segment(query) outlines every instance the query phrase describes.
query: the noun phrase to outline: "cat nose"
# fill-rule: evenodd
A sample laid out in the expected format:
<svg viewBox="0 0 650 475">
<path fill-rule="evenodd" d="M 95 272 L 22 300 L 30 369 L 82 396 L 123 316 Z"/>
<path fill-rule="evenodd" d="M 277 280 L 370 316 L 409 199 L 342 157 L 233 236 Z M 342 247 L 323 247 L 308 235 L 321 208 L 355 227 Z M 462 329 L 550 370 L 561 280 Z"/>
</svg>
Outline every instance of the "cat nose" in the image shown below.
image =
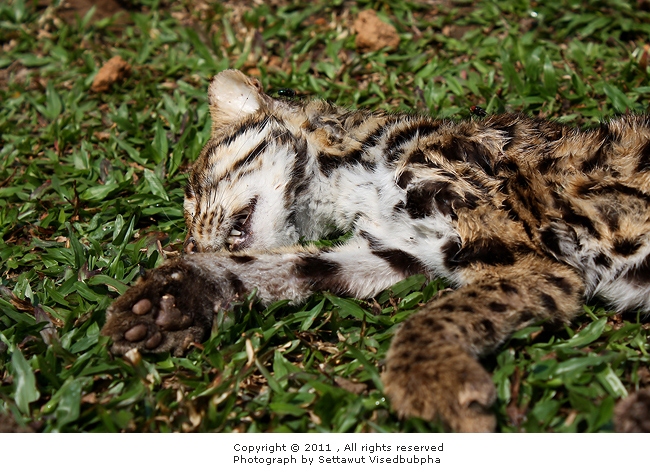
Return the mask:
<svg viewBox="0 0 650 475">
<path fill-rule="evenodd" d="M 195 239 L 191 236 L 188 236 L 185 241 L 183 249 L 186 254 L 191 254 L 197 252 L 198 252 L 197 244 Z"/>
</svg>

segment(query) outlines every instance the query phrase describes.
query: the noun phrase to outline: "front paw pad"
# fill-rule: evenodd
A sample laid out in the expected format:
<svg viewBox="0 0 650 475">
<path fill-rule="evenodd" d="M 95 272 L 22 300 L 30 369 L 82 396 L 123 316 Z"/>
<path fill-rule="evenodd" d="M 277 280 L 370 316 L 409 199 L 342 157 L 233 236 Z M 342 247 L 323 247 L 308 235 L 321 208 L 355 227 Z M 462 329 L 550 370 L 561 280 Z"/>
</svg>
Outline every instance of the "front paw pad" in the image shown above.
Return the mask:
<svg viewBox="0 0 650 475">
<path fill-rule="evenodd" d="M 128 330 L 124 332 L 124 339 L 131 343 L 136 343 L 141 342 L 146 350 L 153 350 L 159 346 L 163 340 L 163 332 L 175 331 L 187 329 L 192 324 L 192 319 L 187 315 L 182 314 L 181 310 L 175 306 L 175 298 L 170 294 L 166 294 L 161 297 L 158 310 L 154 320 L 157 328 L 146 322 L 136 324 Z M 136 302 L 131 309 L 131 313 L 136 317 L 141 317 L 150 313 L 153 308 L 151 300 L 145 298 Z"/>
<path fill-rule="evenodd" d="M 123 354 L 134 348 L 147 352 L 156 352 L 172 351 L 177 355 L 183 353 L 192 342 L 201 342 L 211 329 L 212 308 L 205 294 L 192 295 L 192 290 L 196 291 L 196 279 L 192 279 L 192 273 L 182 269 L 159 268 L 141 280 L 113 303 L 106 311 L 107 319 L 101 333 L 113 339 L 112 353 Z"/>
</svg>

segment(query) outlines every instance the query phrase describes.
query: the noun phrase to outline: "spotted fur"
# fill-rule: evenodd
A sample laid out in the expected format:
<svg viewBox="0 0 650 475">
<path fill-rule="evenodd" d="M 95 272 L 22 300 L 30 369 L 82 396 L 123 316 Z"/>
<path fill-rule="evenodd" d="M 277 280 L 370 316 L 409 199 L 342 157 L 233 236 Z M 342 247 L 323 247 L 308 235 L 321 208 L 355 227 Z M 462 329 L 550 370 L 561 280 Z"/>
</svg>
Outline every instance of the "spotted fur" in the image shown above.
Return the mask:
<svg viewBox="0 0 650 475">
<path fill-rule="evenodd" d="M 430 278 L 444 277 L 459 289 L 427 304 L 400 327 L 392 343 L 383 377 L 386 393 L 398 414 L 442 419 L 456 431 L 493 431 L 496 422 L 489 409 L 495 398 L 494 384 L 476 358 L 493 351 L 518 329 L 540 321 L 566 323 L 579 313 L 583 302 L 597 295 L 617 310 L 650 311 L 650 123 L 646 116 L 622 116 L 587 131 L 520 115 L 496 115 L 458 123 L 424 116 L 348 110 L 328 103 L 275 100 L 263 93 L 258 82 L 236 71 L 226 71 L 213 78 L 209 90 L 213 134 L 193 168 L 186 191 L 185 215 L 189 232 L 185 257 L 167 263 L 141 280 L 109 308 L 103 333 L 113 337 L 113 351 L 120 354 L 132 349 L 182 352 L 190 343 L 207 337 L 214 312 L 256 288 L 263 304 L 286 298 L 299 303 L 315 292 L 325 290 L 359 298 L 370 297 L 410 275 L 423 274 Z M 298 246 L 299 239 L 316 240 L 334 232 L 352 232 L 351 240 L 328 250 Z"/>
</svg>

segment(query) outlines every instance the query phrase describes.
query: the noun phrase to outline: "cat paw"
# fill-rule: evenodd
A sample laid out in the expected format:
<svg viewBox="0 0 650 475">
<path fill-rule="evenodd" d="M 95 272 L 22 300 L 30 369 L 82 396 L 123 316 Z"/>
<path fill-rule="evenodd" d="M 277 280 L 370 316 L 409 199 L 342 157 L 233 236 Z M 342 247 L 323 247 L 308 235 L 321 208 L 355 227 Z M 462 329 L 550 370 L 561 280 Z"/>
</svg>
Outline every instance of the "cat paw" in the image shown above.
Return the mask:
<svg viewBox="0 0 650 475">
<path fill-rule="evenodd" d="M 390 399 L 392 406 L 401 417 L 417 417 L 428 420 L 442 419 L 454 432 L 493 432 L 496 427 L 496 419 L 490 408 L 496 400 L 496 390 L 490 375 L 478 361 L 457 347 L 437 347 L 435 351 L 425 356 L 417 350 L 400 353 L 396 351 L 389 355 L 386 370 L 382 375 L 385 393 Z"/>
<path fill-rule="evenodd" d="M 101 334 L 112 337 L 113 343 L 111 350 L 114 354 L 123 354 L 132 349 L 155 353 L 171 351 L 178 356 L 186 351 L 191 344 L 203 341 L 211 330 L 213 313 L 215 302 L 211 300 L 205 281 L 194 268 L 182 260 L 178 260 L 159 268 L 151 271 L 114 302 L 106 311 L 106 321 Z"/>
</svg>

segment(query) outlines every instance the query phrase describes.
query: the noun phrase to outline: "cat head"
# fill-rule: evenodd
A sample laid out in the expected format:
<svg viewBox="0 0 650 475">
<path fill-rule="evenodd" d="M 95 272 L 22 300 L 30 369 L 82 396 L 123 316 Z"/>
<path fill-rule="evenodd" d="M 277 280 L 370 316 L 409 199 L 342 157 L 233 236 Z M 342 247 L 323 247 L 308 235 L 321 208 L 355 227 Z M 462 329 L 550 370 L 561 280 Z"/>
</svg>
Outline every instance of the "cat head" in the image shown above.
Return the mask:
<svg viewBox="0 0 650 475">
<path fill-rule="evenodd" d="M 296 227 L 292 205 L 301 180 L 305 178 L 304 165 L 306 150 L 305 140 L 299 134 L 302 107 L 285 100 L 277 100 L 265 94 L 259 82 L 235 70 L 226 70 L 213 77 L 208 90 L 208 97 L 212 123 L 211 138 L 205 146 L 191 172 L 186 190 L 184 209 L 188 232 L 186 252 L 209 252 L 223 249 L 237 251 L 251 248 L 268 249 L 295 244 L 300 237 Z"/>
</svg>

